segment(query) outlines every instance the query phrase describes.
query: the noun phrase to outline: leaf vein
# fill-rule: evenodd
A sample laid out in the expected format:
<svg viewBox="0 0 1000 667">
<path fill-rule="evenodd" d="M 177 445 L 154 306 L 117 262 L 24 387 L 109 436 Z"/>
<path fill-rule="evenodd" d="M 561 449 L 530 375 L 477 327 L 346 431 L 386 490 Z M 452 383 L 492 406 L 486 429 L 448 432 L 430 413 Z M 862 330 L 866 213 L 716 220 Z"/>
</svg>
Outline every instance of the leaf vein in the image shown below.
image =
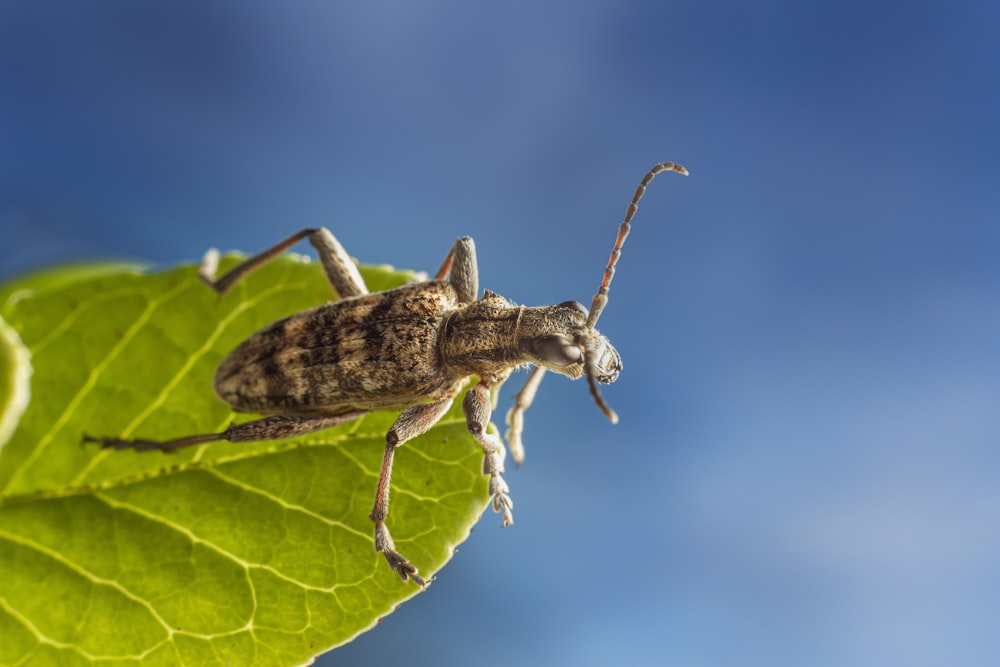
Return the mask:
<svg viewBox="0 0 1000 667">
<path fill-rule="evenodd" d="M 45 349 L 49 344 L 58 339 L 60 335 L 71 329 L 74 324 L 90 309 L 104 302 L 112 301 L 123 296 L 135 296 L 135 291 L 133 287 L 97 293 L 92 299 L 80 301 L 67 317 L 60 320 L 58 324 L 47 331 L 46 335 L 35 342 L 31 347 L 32 354 L 37 355 Z"/>
<path fill-rule="evenodd" d="M 165 517 L 140 507 L 119 500 L 113 499 L 102 493 L 96 493 L 95 497 L 112 507 L 132 512 L 137 515 L 159 523 L 185 536 L 193 543 L 201 545 L 213 551 L 243 568 L 247 575 L 247 584 L 253 595 L 254 604 L 251 619 L 256 615 L 257 606 L 256 589 L 249 575 L 251 568 L 266 571 L 279 578 L 306 590 L 328 593 L 345 584 L 336 584 L 330 587 L 319 587 L 297 579 L 265 563 L 255 563 L 246 561 L 213 541 L 199 536 L 188 528 Z"/>
<path fill-rule="evenodd" d="M 125 597 L 146 608 L 152 617 L 163 626 L 169 635 L 174 633 L 168 623 L 156 611 L 148 601 L 133 593 L 117 581 L 101 577 L 86 569 L 82 566 L 44 545 L 19 535 L 0 530 L 0 539 L 5 539 L 10 542 L 33 550 L 49 558 L 95 584 L 111 587 Z"/>
<path fill-rule="evenodd" d="M 366 538 L 371 541 L 371 536 L 367 533 L 355 529 L 348 525 L 320 514 L 303 506 L 291 503 L 260 488 L 245 483 L 221 472 L 215 467 L 204 469 L 209 474 L 223 482 L 242 490 L 264 498 L 287 510 L 298 512 L 326 525 L 344 530 L 357 536 Z"/>
<path fill-rule="evenodd" d="M 31 622 L 31 620 L 14 607 L 4 598 L 0 596 L 0 607 L 14 619 L 32 633 L 37 639 L 41 643 L 49 645 L 61 650 L 69 650 L 79 655 L 88 660 L 93 661 L 100 658 L 109 658 L 113 656 L 96 656 L 89 653 L 74 644 L 59 641 L 45 635 Z M 29 657 L 30 653 L 25 656 Z"/>
<path fill-rule="evenodd" d="M 185 362 L 174 375 L 169 382 L 164 385 L 156 397 L 147 404 L 143 410 L 138 413 L 119 435 L 124 438 L 129 437 L 139 425 L 143 421 L 154 411 L 162 405 L 171 392 L 198 361 L 211 349 L 213 344 L 235 318 L 255 306 L 263 299 L 277 291 L 283 290 L 282 286 L 274 286 L 242 302 L 232 309 L 229 314 L 217 322 L 216 326 L 200 348 L 188 356 Z M 72 486 L 81 483 L 92 470 L 110 455 L 114 454 L 113 450 L 106 449 L 97 454 L 83 467 L 71 483 Z"/>
<path fill-rule="evenodd" d="M 181 283 L 171 290 L 164 294 L 162 298 L 150 300 L 145 309 L 117 343 L 112 347 L 102 360 L 93 366 L 86 380 L 69 402 L 60 416 L 40 439 L 29 455 L 12 475 L 5 489 L 5 493 L 16 486 L 25 472 L 42 456 L 49 445 L 53 442 L 55 434 L 64 426 L 80 403 L 96 383 L 100 375 L 104 370 L 141 329 L 158 307 L 170 299 L 186 287 Z"/>
</svg>

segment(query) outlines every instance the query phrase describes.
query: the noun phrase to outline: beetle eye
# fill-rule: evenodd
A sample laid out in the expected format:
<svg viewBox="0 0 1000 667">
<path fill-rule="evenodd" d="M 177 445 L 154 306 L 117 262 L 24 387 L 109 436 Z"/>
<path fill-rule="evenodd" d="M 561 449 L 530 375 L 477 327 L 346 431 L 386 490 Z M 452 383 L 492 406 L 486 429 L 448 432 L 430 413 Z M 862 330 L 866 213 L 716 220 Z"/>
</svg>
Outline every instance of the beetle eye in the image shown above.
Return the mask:
<svg viewBox="0 0 1000 667">
<path fill-rule="evenodd" d="M 588 315 L 588 311 L 584 305 L 577 301 L 571 300 L 560 303 L 559 306 L 564 307 L 571 308 L 579 312 L 584 315 Z"/>
<path fill-rule="evenodd" d="M 579 362 L 582 358 L 582 353 L 579 347 L 562 337 L 558 336 L 546 336 L 537 340 L 534 346 L 535 351 L 539 358 L 549 363 L 560 366 L 567 366 Z"/>
</svg>

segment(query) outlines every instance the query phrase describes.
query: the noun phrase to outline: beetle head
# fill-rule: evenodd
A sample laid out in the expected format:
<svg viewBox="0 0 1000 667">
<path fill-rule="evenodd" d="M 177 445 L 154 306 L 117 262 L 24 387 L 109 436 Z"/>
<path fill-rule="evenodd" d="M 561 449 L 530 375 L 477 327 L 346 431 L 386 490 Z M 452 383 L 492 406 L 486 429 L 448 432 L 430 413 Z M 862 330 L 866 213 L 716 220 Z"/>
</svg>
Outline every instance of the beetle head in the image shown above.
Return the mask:
<svg viewBox="0 0 1000 667">
<path fill-rule="evenodd" d="M 617 416 L 604 401 L 597 387 L 598 383 L 607 384 L 616 381 L 622 368 L 621 356 L 608 340 L 588 323 L 589 312 L 580 302 L 568 301 L 545 309 L 548 321 L 556 323 L 557 330 L 530 340 L 531 355 L 537 364 L 574 379 L 586 376 L 593 397 L 598 406 L 613 423 L 617 423 Z"/>
</svg>

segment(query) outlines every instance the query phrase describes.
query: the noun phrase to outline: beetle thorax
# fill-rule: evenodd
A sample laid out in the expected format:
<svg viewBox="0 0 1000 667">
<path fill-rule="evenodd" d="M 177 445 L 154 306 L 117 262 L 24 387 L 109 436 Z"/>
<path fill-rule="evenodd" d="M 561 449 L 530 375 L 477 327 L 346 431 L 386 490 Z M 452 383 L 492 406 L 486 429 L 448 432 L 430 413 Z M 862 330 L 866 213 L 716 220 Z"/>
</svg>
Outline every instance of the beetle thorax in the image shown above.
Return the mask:
<svg viewBox="0 0 1000 667">
<path fill-rule="evenodd" d="M 488 291 L 483 299 L 453 311 L 443 321 L 439 338 L 439 348 L 442 365 L 448 368 L 450 372 L 459 375 L 477 375 L 489 385 L 500 383 L 508 377 L 512 370 L 529 360 L 523 359 L 518 349 L 518 332 L 524 307 L 516 306 L 502 297 Z"/>
</svg>

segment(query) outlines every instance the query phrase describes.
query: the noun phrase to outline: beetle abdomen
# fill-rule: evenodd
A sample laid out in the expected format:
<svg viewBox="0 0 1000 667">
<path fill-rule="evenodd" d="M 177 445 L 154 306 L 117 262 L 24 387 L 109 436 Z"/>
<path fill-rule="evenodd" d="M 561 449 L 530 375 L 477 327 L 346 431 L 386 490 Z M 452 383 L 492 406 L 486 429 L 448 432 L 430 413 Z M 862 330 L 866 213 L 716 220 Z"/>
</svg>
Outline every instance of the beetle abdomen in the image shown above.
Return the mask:
<svg viewBox="0 0 1000 667">
<path fill-rule="evenodd" d="M 441 280 L 398 288 L 390 300 L 383 293 L 368 295 L 321 306 L 272 323 L 245 340 L 220 364 L 215 377 L 215 389 L 220 398 L 240 411 L 267 413 L 295 411 L 338 412 L 349 408 L 378 409 L 416 404 L 455 380 L 444 373 L 437 354 L 439 329 L 444 315 L 458 303 L 452 288 Z"/>
</svg>

